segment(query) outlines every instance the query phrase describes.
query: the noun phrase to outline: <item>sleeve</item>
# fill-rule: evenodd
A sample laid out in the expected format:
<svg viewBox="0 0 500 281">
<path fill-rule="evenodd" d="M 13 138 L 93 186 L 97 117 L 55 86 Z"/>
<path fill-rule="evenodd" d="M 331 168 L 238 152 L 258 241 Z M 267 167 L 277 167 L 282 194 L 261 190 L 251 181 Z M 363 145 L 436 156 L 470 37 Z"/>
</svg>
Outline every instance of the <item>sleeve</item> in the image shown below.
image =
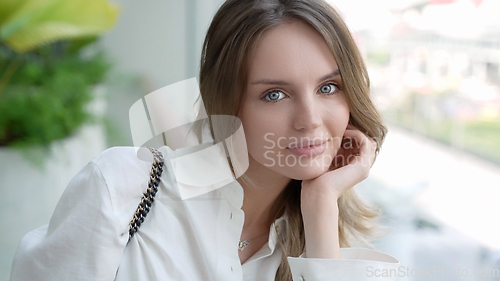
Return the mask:
<svg viewBox="0 0 500 281">
<path fill-rule="evenodd" d="M 399 261 L 393 257 L 382 252 L 374 250 L 361 248 L 341 248 L 341 259 L 306 258 L 306 251 L 298 257 L 287 257 L 292 274 L 292 279 L 295 281 L 365 281 L 384 280 L 382 281 L 396 280 Z"/>
<path fill-rule="evenodd" d="M 25 280 L 109 280 L 114 280 L 125 246 L 128 240 L 128 232 L 124 231 L 113 211 L 109 190 L 105 180 L 98 167 L 95 163 L 91 162 L 72 178 L 62 195 L 48 224 L 32 231 L 23 236 L 18 246 L 12 265 L 10 281 Z"/>
</svg>

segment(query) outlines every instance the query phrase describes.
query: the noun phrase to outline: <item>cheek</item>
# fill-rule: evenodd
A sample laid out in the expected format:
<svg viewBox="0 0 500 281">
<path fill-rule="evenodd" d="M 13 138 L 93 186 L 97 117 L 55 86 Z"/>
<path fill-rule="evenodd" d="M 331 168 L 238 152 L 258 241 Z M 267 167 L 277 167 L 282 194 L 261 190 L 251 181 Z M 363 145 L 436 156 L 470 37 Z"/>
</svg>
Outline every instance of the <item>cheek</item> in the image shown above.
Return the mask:
<svg viewBox="0 0 500 281">
<path fill-rule="evenodd" d="M 279 131 L 285 127 L 281 124 L 279 120 L 263 112 L 259 112 L 257 109 L 242 111 L 241 117 L 246 139 L 248 152 L 253 158 L 262 160 L 265 159 L 266 151 L 273 151 L 277 149 L 276 144 L 278 138 L 283 134 Z M 284 144 L 287 142 L 281 142 Z M 270 148 L 273 146 L 274 144 L 274 148 Z"/>
<path fill-rule="evenodd" d="M 271 147 L 274 142 L 275 144 L 275 139 L 278 134 L 274 125 L 273 122 L 268 119 L 259 119 L 255 115 L 251 122 L 242 123 L 244 127 L 248 148 L 250 153 L 254 158 L 259 156 L 254 154 L 262 154 Z"/>
<path fill-rule="evenodd" d="M 347 126 L 349 119 L 350 115 L 350 111 L 347 103 L 343 102 L 345 103 L 336 104 L 334 108 L 336 109 L 334 110 L 330 110 L 328 115 L 330 116 L 325 120 L 326 122 L 325 126 L 326 125 L 332 133 L 333 134 L 343 133 L 345 130 Z"/>
</svg>

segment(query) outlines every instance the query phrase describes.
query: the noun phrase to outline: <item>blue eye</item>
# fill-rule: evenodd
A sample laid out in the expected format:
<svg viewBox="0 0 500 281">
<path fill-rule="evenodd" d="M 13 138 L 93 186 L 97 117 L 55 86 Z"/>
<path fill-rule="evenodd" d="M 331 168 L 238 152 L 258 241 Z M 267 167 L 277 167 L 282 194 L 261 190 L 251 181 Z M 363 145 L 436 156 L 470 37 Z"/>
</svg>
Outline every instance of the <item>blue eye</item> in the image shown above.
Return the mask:
<svg viewBox="0 0 500 281">
<path fill-rule="evenodd" d="M 321 92 L 327 94 L 333 94 L 333 93 L 337 87 L 338 88 L 334 83 L 327 83 L 329 84 L 324 84 L 320 89 Z"/>
<path fill-rule="evenodd" d="M 285 94 L 281 91 L 277 90 L 274 90 L 270 91 L 261 98 L 267 100 L 265 101 L 273 102 L 277 102 L 282 99 L 279 99 L 280 94 Z M 268 97 L 270 98 L 267 98 Z"/>
<path fill-rule="evenodd" d="M 282 100 L 285 96 L 284 92 L 280 90 L 269 90 L 261 99 L 267 102 L 278 102 Z M 340 88 L 337 84 L 333 83 L 329 83 L 323 84 L 319 89 L 321 93 L 328 95 L 333 95 L 337 93 Z M 280 96 L 284 96 L 281 99 Z"/>
</svg>

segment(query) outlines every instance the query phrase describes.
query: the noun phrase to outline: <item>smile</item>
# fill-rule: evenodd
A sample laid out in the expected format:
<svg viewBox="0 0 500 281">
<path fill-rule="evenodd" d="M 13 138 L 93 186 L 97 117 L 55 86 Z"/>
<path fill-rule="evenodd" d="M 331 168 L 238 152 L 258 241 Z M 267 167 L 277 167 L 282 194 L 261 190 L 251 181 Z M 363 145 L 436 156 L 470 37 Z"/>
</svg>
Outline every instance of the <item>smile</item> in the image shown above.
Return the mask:
<svg viewBox="0 0 500 281">
<path fill-rule="evenodd" d="M 298 156 L 313 157 L 314 157 L 323 153 L 326 149 L 327 141 L 323 143 L 318 145 L 314 145 L 307 147 L 300 147 L 292 148 L 288 147 L 287 149 L 294 154 Z"/>
</svg>

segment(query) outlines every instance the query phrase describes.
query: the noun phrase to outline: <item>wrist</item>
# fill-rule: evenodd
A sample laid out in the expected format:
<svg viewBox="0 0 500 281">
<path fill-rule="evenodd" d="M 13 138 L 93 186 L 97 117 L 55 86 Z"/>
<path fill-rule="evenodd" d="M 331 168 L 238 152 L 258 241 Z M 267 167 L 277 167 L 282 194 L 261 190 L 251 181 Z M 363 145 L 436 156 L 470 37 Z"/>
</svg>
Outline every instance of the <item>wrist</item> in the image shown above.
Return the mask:
<svg viewBox="0 0 500 281">
<path fill-rule="evenodd" d="M 318 203 L 323 203 L 336 202 L 340 198 L 341 194 L 338 194 L 337 189 L 327 185 L 322 185 L 314 183 L 307 181 L 302 181 L 301 192 L 301 201 L 305 202 Z"/>
<path fill-rule="evenodd" d="M 316 214 L 311 214 L 304 216 L 304 226 L 306 245 L 307 258 L 320 258 L 341 259 L 340 252 L 338 224 L 338 210 L 335 203 L 335 208 L 331 208 L 330 212 L 320 212 Z"/>
<path fill-rule="evenodd" d="M 337 199 L 333 199 L 326 197 L 314 197 L 308 198 L 301 199 L 301 209 L 304 220 L 308 219 L 305 217 L 313 217 L 317 219 L 320 218 L 324 218 L 331 221 L 331 219 L 338 219 L 339 212 L 338 203 Z"/>
</svg>

